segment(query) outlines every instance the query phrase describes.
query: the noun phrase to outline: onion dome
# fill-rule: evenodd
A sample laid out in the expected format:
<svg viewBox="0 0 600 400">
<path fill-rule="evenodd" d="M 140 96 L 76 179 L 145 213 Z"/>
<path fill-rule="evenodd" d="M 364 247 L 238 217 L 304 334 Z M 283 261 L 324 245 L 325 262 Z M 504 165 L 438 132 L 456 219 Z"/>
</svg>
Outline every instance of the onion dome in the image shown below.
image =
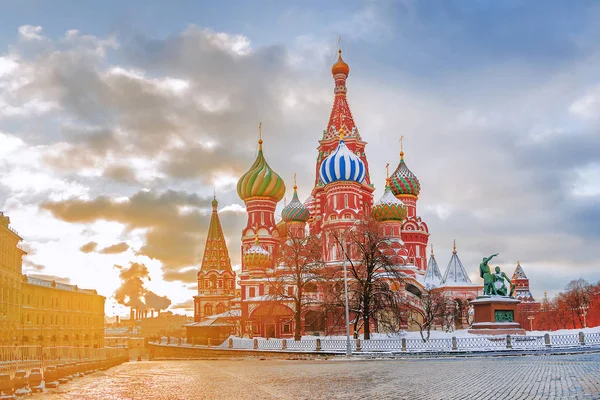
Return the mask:
<svg viewBox="0 0 600 400">
<path fill-rule="evenodd" d="M 407 214 L 407 209 L 403 202 L 394 196 L 390 184 L 390 178 L 387 178 L 386 187 L 383 195 L 379 201 L 377 201 L 372 210 L 372 216 L 376 219 L 382 221 L 388 221 L 392 220 L 401 221 L 405 219 Z"/>
<path fill-rule="evenodd" d="M 283 179 L 274 171 L 273 171 L 264 158 L 262 148 L 262 139 L 260 139 L 258 155 L 255 161 L 248 171 L 239 179 L 237 186 L 238 195 L 243 201 L 255 197 L 266 197 L 278 202 L 283 198 L 286 189 Z"/>
<path fill-rule="evenodd" d="M 294 175 L 294 192 L 293 197 L 291 202 L 285 206 L 281 213 L 282 219 L 286 222 L 307 222 L 310 216 L 309 211 L 299 199 L 297 193 L 297 187 Z"/>
<path fill-rule="evenodd" d="M 321 164 L 319 171 L 320 177 L 324 184 L 340 181 L 354 181 L 360 183 L 365 179 L 366 173 L 366 169 L 362 160 L 347 147 L 344 141 L 344 129 L 340 128 L 340 140 L 337 147 Z"/>
<path fill-rule="evenodd" d="M 350 69 L 348 64 L 343 61 L 342 57 L 342 53 L 341 49 L 339 50 L 338 51 L 338 60 L 333 64 L 332 69 L 332 75 L 334 76 L 338 74 L 343 74 L 347 76 L 349 75 L 349 73 Z"/>
<path fill-rule="evenodd" d="M 418 196 L 420 192 L 420 183 L 416 176 L 409 170 L 404 161 L 404 153 L 402 150 L 400 153 L 401 160 L 397 168 L 391 176 L 391 188 L 394 195 L 409 195 Z"/>
<path fill-rule="evenodd" d="M 269 252 L 260 246 L 258 239 L 258 235 L 256 235 L 254 245 L 247 250 L 244 255 L 244 261 L 248 269 L 265 269 L 270 263 L 270 256 Z"/>
</svg>

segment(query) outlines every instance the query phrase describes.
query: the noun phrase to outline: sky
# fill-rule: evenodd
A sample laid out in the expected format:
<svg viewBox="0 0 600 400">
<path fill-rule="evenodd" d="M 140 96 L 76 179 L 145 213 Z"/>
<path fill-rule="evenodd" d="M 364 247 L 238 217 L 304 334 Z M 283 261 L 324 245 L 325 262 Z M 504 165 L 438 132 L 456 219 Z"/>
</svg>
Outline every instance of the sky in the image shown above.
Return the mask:
<svg viewBox="0 0 600 400">
<path fill-rule="evenodd" d="M 403 134 L 406 163 L 422 183 L 417 212 L 428 225 L 437 260 L 443 273 L 456 239 L 459 256 L 475 282 L 481 257 L 501 253 L 494 261 L 510 275 L 520 260 L 536 298 L 557 293 L 572 279 L 600 280 L 597 252 L 600 242 L 600 3 L 591 1 L 339 1 L 167 2 L 157 1 L 99 2 L 4 0 L 0 17 L 0 206 L 24 240 L 24 273 L 96 289 L 107 298 L 106 313 L 128 314 L 113 298 L 125 272 L 145 267 L 142 284 L 157 295 L 169 297 L 174 312 L 190 312 L 210 216 L 212 194 L 215 189 L 233 268 L 240 268 L 240 232 L 245 223 L 245 209 L 235 190 L 237 181 L 256 157 L 259 121 L 263 123 L 264 149 L 268 164 L 291 185 L 293 174 L 297 172 L 300 198 L 307 198 L 314 180 L 317 142 L 327 124 L 333 98 L 333 83 L 330 68 L 336 57 L 338 37 L 351 72 L 347 82 L 349 103 L 366 147 L 376 199 L 382 195 L 387 161 L 394 167 L 399 161 L 399 137 Z"/>
</svg>

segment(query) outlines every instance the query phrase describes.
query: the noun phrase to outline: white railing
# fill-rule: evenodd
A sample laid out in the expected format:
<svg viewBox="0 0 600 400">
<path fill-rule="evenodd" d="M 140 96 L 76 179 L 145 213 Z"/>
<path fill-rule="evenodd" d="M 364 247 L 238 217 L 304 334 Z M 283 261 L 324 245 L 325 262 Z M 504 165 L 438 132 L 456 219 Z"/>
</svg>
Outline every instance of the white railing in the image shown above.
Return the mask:
<svg viewBox="0 0 600 400">
<path fill-rule="evenodd" d="M 578 334 L 566 335 L 558 335 L 528 336 L 522 335 L 453 337 L 451 338 L 422 340 L 401 338 L 397 339 L 373 339 L 369 340 L 351 339 L 352 352 L 374 353 L 381 352 L 389 353 L 400 352 L 412 353 L 423 352 L 505 351 L 513 349 L 526 350 L 541 350 L 550 348 L 585 347 L 600 347 L 600 333 L 587 333 L 579 332 Z M 331 339 L 323 338 L 298 340 L 288 339 L 241 338 L 231 337 L 217 346 L 222 349 L 262 350 L 269 351 L 326 352 L 345 353 L 347 344 L 345 339 Z"/>
</svg>

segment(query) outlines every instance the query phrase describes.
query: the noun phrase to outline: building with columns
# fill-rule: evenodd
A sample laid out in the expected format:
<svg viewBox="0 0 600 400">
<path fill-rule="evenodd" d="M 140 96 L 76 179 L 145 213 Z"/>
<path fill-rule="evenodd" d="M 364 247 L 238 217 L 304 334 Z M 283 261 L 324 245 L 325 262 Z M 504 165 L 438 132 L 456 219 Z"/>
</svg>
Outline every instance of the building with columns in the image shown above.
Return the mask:
<svg viewBox="0 0 600 400">
<path fill-rule="evenodd" d="M 104 309 L 105 299 L 94 290 L 82 289 L 77 286 L 22 275 L 22 258 L 25 254 L 20 245 L 22 238 L 10 226 L 10 218 L 0 211 L 0 345 L 12 345 L 67 346 L 89 348 L 104 348 Z"/>
</svg>

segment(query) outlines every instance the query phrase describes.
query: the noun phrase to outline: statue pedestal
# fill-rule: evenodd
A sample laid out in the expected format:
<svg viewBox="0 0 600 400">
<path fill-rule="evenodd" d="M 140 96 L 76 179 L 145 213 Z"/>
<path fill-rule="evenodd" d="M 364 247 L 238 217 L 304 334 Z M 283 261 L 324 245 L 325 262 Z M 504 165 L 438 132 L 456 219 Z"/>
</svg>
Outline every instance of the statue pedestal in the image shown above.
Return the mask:
<svg viewBox="0 0 600 400">
<path fill-rule="evenodd" d="M 515 321 L 517 305 L 522 301 L 516 299 L 504 296 L 479 296 L 469 303 L 474 306 L 474 321 L 471 328 L 468 332 L 473 334 L 498 335 L 525 335 L 525 330 Z"/>
</svg>

